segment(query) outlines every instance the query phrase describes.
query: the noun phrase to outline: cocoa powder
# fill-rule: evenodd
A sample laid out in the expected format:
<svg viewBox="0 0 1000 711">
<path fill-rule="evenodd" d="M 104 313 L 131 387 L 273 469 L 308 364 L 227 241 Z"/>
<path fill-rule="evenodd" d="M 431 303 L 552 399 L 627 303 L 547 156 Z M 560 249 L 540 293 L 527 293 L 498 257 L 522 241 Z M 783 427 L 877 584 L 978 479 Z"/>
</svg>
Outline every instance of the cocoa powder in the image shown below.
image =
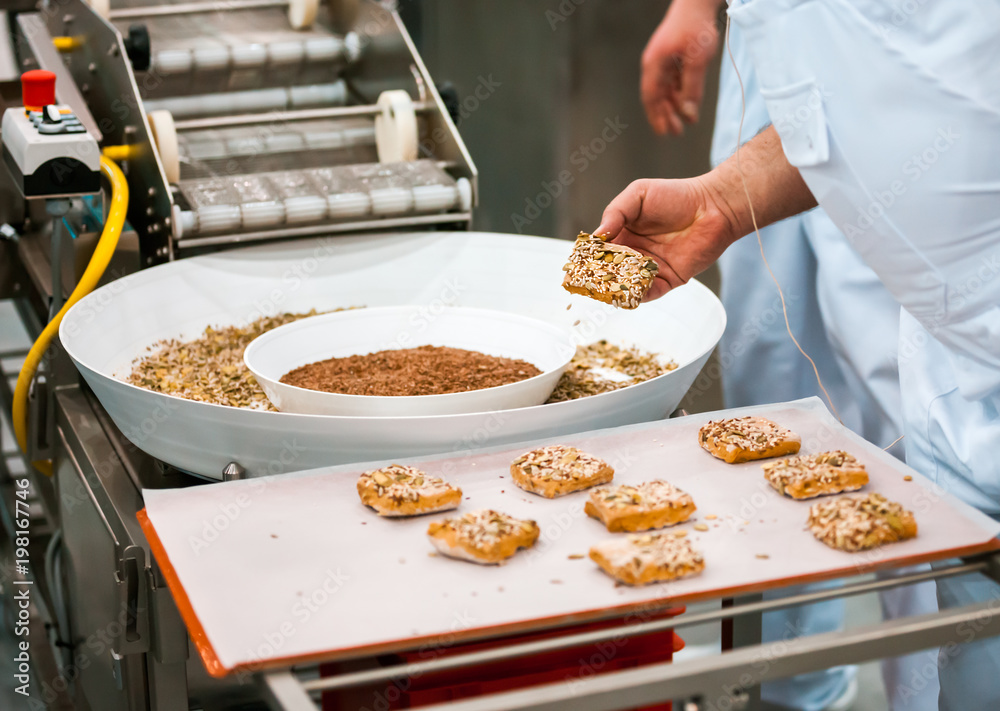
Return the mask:
<svg viewBox="0 0 1000 711">
<path fill-rule="evenodd" d="M 373 396 L 417 396 L 471 391 L 513 383 L 541 374 L 537 367 L 523 360 L 492 356 L 478 352 L 448 347 L 422 346 L 417 348 L 382 351 L 365 355 L 355 355 L 316 362 L 294 369 L 281 378 L 282 383 L 313 390 L 345 394 Z"/>
</svg>

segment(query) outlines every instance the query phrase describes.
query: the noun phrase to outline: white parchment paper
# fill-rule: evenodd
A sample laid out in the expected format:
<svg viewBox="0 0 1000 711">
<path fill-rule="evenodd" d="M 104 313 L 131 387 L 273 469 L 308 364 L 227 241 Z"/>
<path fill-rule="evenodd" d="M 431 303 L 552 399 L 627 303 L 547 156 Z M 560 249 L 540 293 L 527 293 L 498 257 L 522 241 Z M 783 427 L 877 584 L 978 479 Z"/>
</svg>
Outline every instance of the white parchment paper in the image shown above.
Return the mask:
<svg viewBox="0 0 1000 711">
<path fill-rule="evenodd" d="M 1000 530 L 999 524 L 936 488 L 934 484 L 840 426 L 818 399 L 695 416 L 559 438 L 608 460 L 615 468 L 615 483 L 635 483 L 663 477 L 691 494 L 699 510 L 682 526 L 707 559 L 704 574 L 685 580 L 640 588 L 619 587 L 585 556 L 591 545 L 613 536 L 582 512 L 587 492 L 549 500 L 523 492 L 512 483 L 508 470 L 511 459 L 535 445 L 488 450 L 489 428 L 475 441 L 456 443 L 456 454 L 416 460 L 421 468 L 463 487 L 464 501 L 458 512 L 488 507 L 538 521 L 543 535 L 534 549 L 520 552 L 504 566 L 486 567 L 430 555 L 432 548 L 425 534 L 429 522 L 448 513 L 405 520 L 382 519 L 360 504 L 355 487 L 358 474 L 380 463 L 341 466 L 260 479 L 144 493 L 148 517 L 219 662 L 227 669 L 307 657 L 417 648 L 425 644 L 446 644 L 491 627 L 524 631 L 563 621 L 594 619 L 655 601 L 679 602 L 867 571 L 878 566 L 911 564 L 988 546 Z M 840 553 L 816 541 L 804 527 L 810 504 L 781 497 L 764 481 L 759 463 L 729 465 L 708 455 L 697 443 L 696 430 L 708 420 L 736 414 L 762 414 L 801 435 L 803 454 L 841 448 L 854 454 L 868 467 L 871 483 L 863 491 L 877 491 L 913 510 L 920 530 L 916 539 L 864 553 Z M 503 428 L 503 413 L 496 413 L 496 428 Z M 695 531 L 694 524 L 708 524 L 708 531 Z"/>
</svg>

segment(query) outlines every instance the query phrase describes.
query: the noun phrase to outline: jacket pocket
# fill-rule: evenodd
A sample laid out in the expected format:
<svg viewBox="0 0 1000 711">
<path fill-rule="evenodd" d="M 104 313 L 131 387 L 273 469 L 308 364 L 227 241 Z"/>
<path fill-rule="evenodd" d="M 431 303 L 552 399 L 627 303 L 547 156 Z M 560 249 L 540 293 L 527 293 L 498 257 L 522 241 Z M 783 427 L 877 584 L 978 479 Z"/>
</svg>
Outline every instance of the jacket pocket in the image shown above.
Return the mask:
<svg viewBox="0 0 1000 711">
<path fill-rule="evenodd" d="M 762 88 L 761 93 L 766 103 L 773 124 L 780 138 L 785 155 L 789 162 L 796 167 L 810 167 L 828 162 L 830 152 L 828 128 L 823 102 L 823 93 L 814 80 L 807 80 L 784 88 L 770 90 Z"/>
</svg>

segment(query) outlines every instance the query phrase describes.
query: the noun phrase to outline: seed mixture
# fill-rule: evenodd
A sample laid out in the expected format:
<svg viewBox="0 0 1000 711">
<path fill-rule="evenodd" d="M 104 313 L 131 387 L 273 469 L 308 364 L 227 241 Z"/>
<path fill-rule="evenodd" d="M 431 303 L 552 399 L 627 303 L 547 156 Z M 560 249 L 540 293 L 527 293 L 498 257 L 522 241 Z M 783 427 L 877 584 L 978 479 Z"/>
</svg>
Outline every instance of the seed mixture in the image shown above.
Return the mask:
<svg viewBox="0 0 1000 711">
<path fill-rule="evenodd" d="M 593 235 L 581 231 L 577 238 L 568 261 L 562 270 L 566 272 L 562 286 L 568 291 L 586 296 L 621 308 L 636 309 L 659 271 L 656 261 L 627 246 L 605 242 L 606 235 Z"/>
<path fill-rule="evenodd" d="M 634 485 L 603 486 L 592 491 L 584 509 L 586 514 L 602 522 L 610 532 L 623 531 L 634 532 L 675 525 L 688 519 L 696 509 L 692 496 L 663 480 L 654 480 Z"/>
<path fill-rule="evenodd" d="M 168 339 L 151 346 L 151 353 L 136 360 L 126 381 L 139 387 L 192 400 L 226 406 L 277 411 L 243 363 L 243 352 L 252 340 L 269 330 L 318 313 L 314 310 L 306 313 L 286 313 L 257 319 L 244 326 L 208 327 L 201 337 L 187 341 Z M 658 356 L 633 347 L 620 347 L 602 340 L 580 347 L 546 403 L 562 402 L 620 389 L 657 377 L 678 368 L 675 362 L 662 362 Z M 621 379 L 606 378 L 605 372 L 619 374 Z"/>
<path fill-rule="evenodd" d="M 316 309 L 305 313 L 286 313 L 257 319 L 244 326 L 207 327 L 201 337 L 188 341 L 168 339 L 151 346 L 152 353 L 136 360 L 126 381 L 139 387 L 191 400 L 227 406 L 272 411 L 277 411 L 246 367 L 243 361 L 244 349 L 259 335 L 278 327 L 317 314 Z"/>
<path fill-rule="evenodd" d="M 600 458 L 573 447 L 562 445 L 551 445 L 527 452 L 514 460 L 510 467 L 510 472 L 515 484 L 524 490 L 550 499 L 601 484 L 609 483 L 614 475 L 614 469 Z"/>
<path fill-rule="evenodd" d="M 525 453 L 514 460 L 511 466 L 516 466 L 526 474 L 540 478 L 569 480 L 593 476 L 609 466 L 602 459 L 573 447 L 562 445 L 550 445 Z"/>
<path fill-rule="evenodd" d="M 645 534 L 632 534 L 625 537 L 606 541 L 591 548 L 589 555 L 605 572 L 620 582 L 631 585 L 640 585 L 652 582 L 672 580 L 700 573 L 705 565 L 703 555 L 693 547 L 689 540 L 667 533 L 649 533 Z"/>
<path fill-rule="evenodd" d="M 524 360 L 499 357 L 457 348 L 432 346 L 423 346 L 416 348 L 379 351 L 375 353 L 327 359 L 296 368 L 280 378 L 282 383 L 317 391 L 368 396 L 417 396 L 464 392 L 509 384 L 539 375 L 542 371 Z"/>
<path fill-rule="evenodd" d="M 762 466 L 765 478 L 779 493 L 798 499 L 810 498 L 821 495 L 832 494 L 858 490 L 868 483 L 867 469 L 852 455 L 840 449 L 811 455 L 802 455 L 764 464 Z"/>
<path fill-rule="evenodd" d="M 888 500 L 880 494 L 872 493 L 865 496 L 847 496 L 815 504 L 809 509 L 808 528 L 816 538 L 832 548 L 852 552 L 868 549 L 887 543 L 900 541 L 917 536 L 917 525 L 912 513 L 906 510 L 900 504 Z"/>
<path fill-rule="evenodd" d="M 644 508 L 678 508 L 688 506 L 691 502 L 690 495 L 663 480 L 653 480 L 635 485 L 604 486 L 594 491 L 590 494 L 591 501 L 600 502 L 609 508 L 621 508 L 637 506 Z"/>
<path fill-rule="evenodd" d="M 461 502 L 462 490 L 453 486 L 440 477 L 432 476 L 414 467 L 397 464 L 362 473 L 357 483 L 357 490 L 363 504 L 372 508 L 380 515 L 389 517 L 418 515 L 457 508 Z"/>
<path fill-rule="evenodd" d="M 658 355 L 646 352 L 634 347 L 618 347 L 603 339 L 587 345 L 577 347 L 577 351 L 547 402 L 552 403 L 566 401 L 617 390 L 655 378 L 677 368 L 677 364 L 673 361 L 663 362 Z M 620 374 L 622 379 L 613 379 L 606 376 L 602 371 Z"/>
<path fill-rule="evenodd" d="M 540 529 L 534 520 L 522 520 L 491 509 L 485 509 L 467 513 L 461 516 L 431 523 L 426 533 L 439 552 L 447 556 L 482 564 L 499 564 L 512 556 L 521 548 L 530 548 L 538 540 Z"/>
<path fill-rule="evenodd" d="M 757 459 L 763 459 L 798 452 L 801 445 L 801 439 L 791 431 L 765 418 L 759 417 L 748 416 L 709 422 L 699 429 L 699 442 L 703 448 L 716 457 L 730 463 L 737 463 Z"/>
</svg>

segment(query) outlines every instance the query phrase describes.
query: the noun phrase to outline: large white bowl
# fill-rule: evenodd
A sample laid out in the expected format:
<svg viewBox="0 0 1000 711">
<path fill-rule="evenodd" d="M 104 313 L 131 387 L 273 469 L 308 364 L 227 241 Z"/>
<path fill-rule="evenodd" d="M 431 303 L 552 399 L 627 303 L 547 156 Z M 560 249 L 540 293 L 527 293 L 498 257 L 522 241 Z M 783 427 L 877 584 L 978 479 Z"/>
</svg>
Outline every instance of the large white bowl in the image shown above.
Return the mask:
<svg viewBox="0 0 1000 711">
<path fill-rule="evenodd" d="M 541 405 L 548 399 L 576 350 L 569 331 L 531 317 L 489 309 L 444 307 L 431 314 L 422 306 L 368 308 L 324 314 L 296 321 L 262 334 L 245 349 L 243 360 L 272 403 L 279 411 L 304 414 L 372 417 L 445 415 L 493 411 Z M 490 355 L 525 360 L 543 372 L 539 375 L 506 385 L 469 391 L 423 396 L 366 396 L 312 390 L 280 382 L 282 376 L 299 367 L 322 360 L 403 348 L 413 348 L 430 345 L 465 349 Z"/>
<path fill-rule="evenodd" d="M 569 295 L 560 285 L 571 242 L 515 235 L 455 231 L 338 236 L 283 242 L 182 259 L 120 278 L 85 297 L 67 312 L 60 329 L 60 341 L 115 424 L 137 447 L 177 468 L 219 480 L 228 461 L 240 462 L 252 477 L 336 464 L 460 451 L 652 420 L 670 415 L 690 387 L 707 388 L 718 372 L 698 375 L 725 328 L 725 313 L 719 300 L 696 280 L 632 311 L 618 310 L 582 296 Z M 430 312 L 447 305 L 497 309 L 532 316 L 571 330 L 576 344 L 603 338 L 662 354 L 677 361 L 678 369 L 635 386 L 576 400 L 496 412 L 422 417 L 353 417 L 306 415 L 228 407 L 184 399 L 139 388 L 124 381 L 134 360 L 163 338 L 197 338 L 208 325 L 244 324 L 263 314 L 404 304 L 424 305 Z"/>
</svg>

